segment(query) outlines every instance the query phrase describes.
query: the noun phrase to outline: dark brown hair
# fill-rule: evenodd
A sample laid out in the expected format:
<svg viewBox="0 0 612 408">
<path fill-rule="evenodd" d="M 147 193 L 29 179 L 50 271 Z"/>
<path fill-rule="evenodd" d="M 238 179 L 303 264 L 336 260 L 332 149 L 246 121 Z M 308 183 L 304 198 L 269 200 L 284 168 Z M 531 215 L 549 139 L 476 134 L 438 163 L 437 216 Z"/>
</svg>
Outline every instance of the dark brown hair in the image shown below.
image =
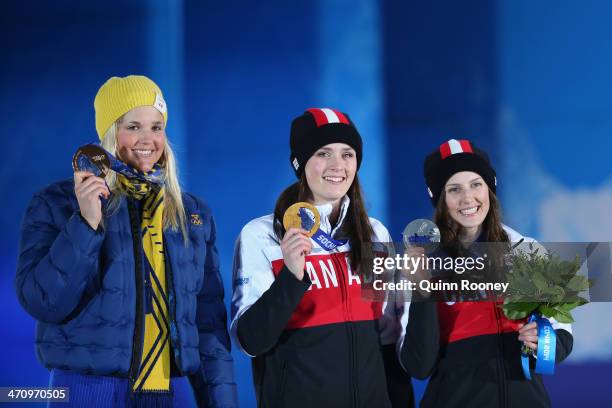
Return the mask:
<svg viewBox="0 0 612 408">
<path fill-rule="evenodd" d="M 372 242 L 373 231 L 366 211 L 362 192 L 357 173 L 347 193 L 350 202 L 345 219 L 337 234 L 336 239 L 348 239 L 351 247 L 350 260 L 352 271 L 368 277 L 371 270 L 370 259 L 366 254 L 370 252 L 365 246 Z M 313 200 L 313 196 L 307 182 L 305 172 L 303 172 L 299 181 L 291 185 L 280 194 L 277 200 L 274 211 L 274 233 L 280 242 L 286 232 L 282 222 L 283 216 L 288 207 L 297 202 Z"/>
<path fill-rule="evenodd" d="M 480 279 L 494 280 L 500 282 L 505 281 L 505 255 L 509 252 L 510 248 L 509 237 L 503 228 L 501 211 L 498 199 L 493 191 L 489 187 L 489 210 L 482 224 L 481 232 L 481 236 L 479 244 L 483 245 L 487 255 L 487 266 L 481 274 L 473 273 L 473 278 Z M 450 216 L 445 198 L 446 194 L 446 190 L 443 190 L 435 210 L 434 217 L 434 221 L 440 230 L 441 238 L 441 242 L 440 246 L 450 257 L 460 257 L 469 255 L 469 250 L 464 248 L 460 240 L 461 231 L 463 227 Z M 488 245 L 485 243 L 507 243 L 507 245 Z M 457 278 L 456 274 L 452 274 L 453 278 Z"/>
<path fill-rule="evenodd" d="M 453 219 L 449 214 L 445 198 L 447 191 L 443 190 L 434 213 L 434 221 L 440 230 L 442 247 L 449 250 L 449 254 L 454 255 L 458 252 L 461 247 L 461 243 L 459 239 L 462 226 Z M 489 199 L 490 205 L 488 213 L 483 221 L 481 233 L 483 242 L 509 242 L 509 238 L 502 225 L 502 217 L 499 202 L 494 192 L 489 187 Z"/>
</svg>

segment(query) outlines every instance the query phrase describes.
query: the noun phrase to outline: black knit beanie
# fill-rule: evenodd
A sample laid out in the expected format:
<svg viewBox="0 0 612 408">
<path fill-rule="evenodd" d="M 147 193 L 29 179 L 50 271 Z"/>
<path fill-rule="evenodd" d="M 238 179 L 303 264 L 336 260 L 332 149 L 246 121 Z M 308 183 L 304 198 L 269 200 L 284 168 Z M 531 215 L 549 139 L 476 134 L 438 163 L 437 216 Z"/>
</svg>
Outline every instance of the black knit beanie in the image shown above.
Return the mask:
<svg viewBox="0 0 612 408">
<path fill-rule="evenodd" d="M 436 207 L 444 187 L 446 183 L 455 173 L 463 171 L 471 171 L 480 175 L 484 180 L 490 189 L 495 193 L 497 183 L 495 171 L 491 165 L 489 158 L 486 152 L 475 147 L 474 144 L 467 140 L 459 140 L 451 139 L 443 144 L 426 157 L 424 164 L 424 174 L 429 193 L 433 206 Z"/>
<path fill-rule="evenodd" d="M 290 136 L 290 161 L 296 175 L 299 179 L 307 162 L 320 147 L 333 143 L 344 143 L 352 147 L 356 151 L 357 169 L 359 169 L 362 159 L 362 138 L 347 114 L 328 108 L 311 108 L 296 118 L 292 122 Z"/>
</svg>

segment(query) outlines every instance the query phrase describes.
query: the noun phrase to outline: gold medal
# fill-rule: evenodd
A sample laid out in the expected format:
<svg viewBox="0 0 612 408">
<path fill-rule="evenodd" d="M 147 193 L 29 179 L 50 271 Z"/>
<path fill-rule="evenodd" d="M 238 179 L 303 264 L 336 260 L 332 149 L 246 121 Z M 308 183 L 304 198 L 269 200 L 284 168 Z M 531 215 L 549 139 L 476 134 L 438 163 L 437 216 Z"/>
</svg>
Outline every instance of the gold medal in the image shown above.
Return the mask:
<svg viewBox="0 0 612 408">
<path fill-rule="evenodd" d="M 300 228 L 306 230 L 309 237 L 313 236 L 319 229 L 320 223 L 320 216 L 315 206 L 306 202 L 299 202 L 290 206 L 285 212 L 283 218 L 283 225 L 286 230 L 293 228 Z"/>
</svg>

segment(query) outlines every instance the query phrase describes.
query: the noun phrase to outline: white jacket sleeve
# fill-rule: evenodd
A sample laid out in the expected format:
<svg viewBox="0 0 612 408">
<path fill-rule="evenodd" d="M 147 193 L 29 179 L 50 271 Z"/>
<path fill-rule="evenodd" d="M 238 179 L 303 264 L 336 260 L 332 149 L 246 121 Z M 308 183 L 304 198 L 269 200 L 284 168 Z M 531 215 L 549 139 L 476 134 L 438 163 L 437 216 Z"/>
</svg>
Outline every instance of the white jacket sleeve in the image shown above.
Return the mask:
<svg viewBox="0 0 612 408">
<path fill-rule="evenodd" d="M 231 321 L 230 332 L 236 343 L 246 353 L 238 339 L 237 332 L 237 322 L 241 315 L 261 297 L 270 287 L 274 281 L 274 276 L 270 259 L 266 256 L 262 242 L 267 242 L 270 238 L 266 236 L 269 231 L 260 224 L 266 223 L 266 219 L 257 219 L 252 221 L 243 228 L 235 244 L 233 263 L 233 294 L 231 308 Z"/>
<path fill-rule="evenodd" d="M 382 306 L 383 310 L 383 314 L 379 322 L 381 343 L 384 345 L 390 344 L 394 344 L 398 347 L 402 332 L 402 327 L 400 319 L 404 312 L 404 307 L 408 307 L 410 303 L 406 304 L 398 302 L 398 297 L 395 291 L 390 291 L 386 294 L 385 301 Z M 387 245 L 388 257 L 395 257 L 395 249 L 393 245 L 393 241 L 386 227 L 379 221 L 371 217 L 370 220 L 375 236 L 372 238 L 376 241 Z"/>
</svg>

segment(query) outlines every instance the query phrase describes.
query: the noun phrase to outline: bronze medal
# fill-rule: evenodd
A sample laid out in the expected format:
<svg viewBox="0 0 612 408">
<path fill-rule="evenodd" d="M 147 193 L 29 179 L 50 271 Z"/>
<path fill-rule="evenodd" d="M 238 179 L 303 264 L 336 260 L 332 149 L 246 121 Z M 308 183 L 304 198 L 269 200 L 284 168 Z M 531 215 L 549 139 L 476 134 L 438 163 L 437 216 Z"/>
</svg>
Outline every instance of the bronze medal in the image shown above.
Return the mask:
<svg viewBox="0 0 612 408">
<path fill-rule="evenodd" d="M 104 149 L 99 146 L 92 144 L 79 147 L 73 157 L 72 161 L 73 171 L 88 171 L 94 173 L 96 176 L 104 178 L 110 168 L 110 159 Z"/>
<path fill-rule="evenodd" d="M 290 206 L 285 212 L 283 218 L 283 225 L 286 231 L 290 228 L 300 228 L 306 230 L 309 237 L 311 237 L 319 230 L 320 224 L 320 216 L 315 206 L 306 202 L 299 202 Z"/>
</svg>

